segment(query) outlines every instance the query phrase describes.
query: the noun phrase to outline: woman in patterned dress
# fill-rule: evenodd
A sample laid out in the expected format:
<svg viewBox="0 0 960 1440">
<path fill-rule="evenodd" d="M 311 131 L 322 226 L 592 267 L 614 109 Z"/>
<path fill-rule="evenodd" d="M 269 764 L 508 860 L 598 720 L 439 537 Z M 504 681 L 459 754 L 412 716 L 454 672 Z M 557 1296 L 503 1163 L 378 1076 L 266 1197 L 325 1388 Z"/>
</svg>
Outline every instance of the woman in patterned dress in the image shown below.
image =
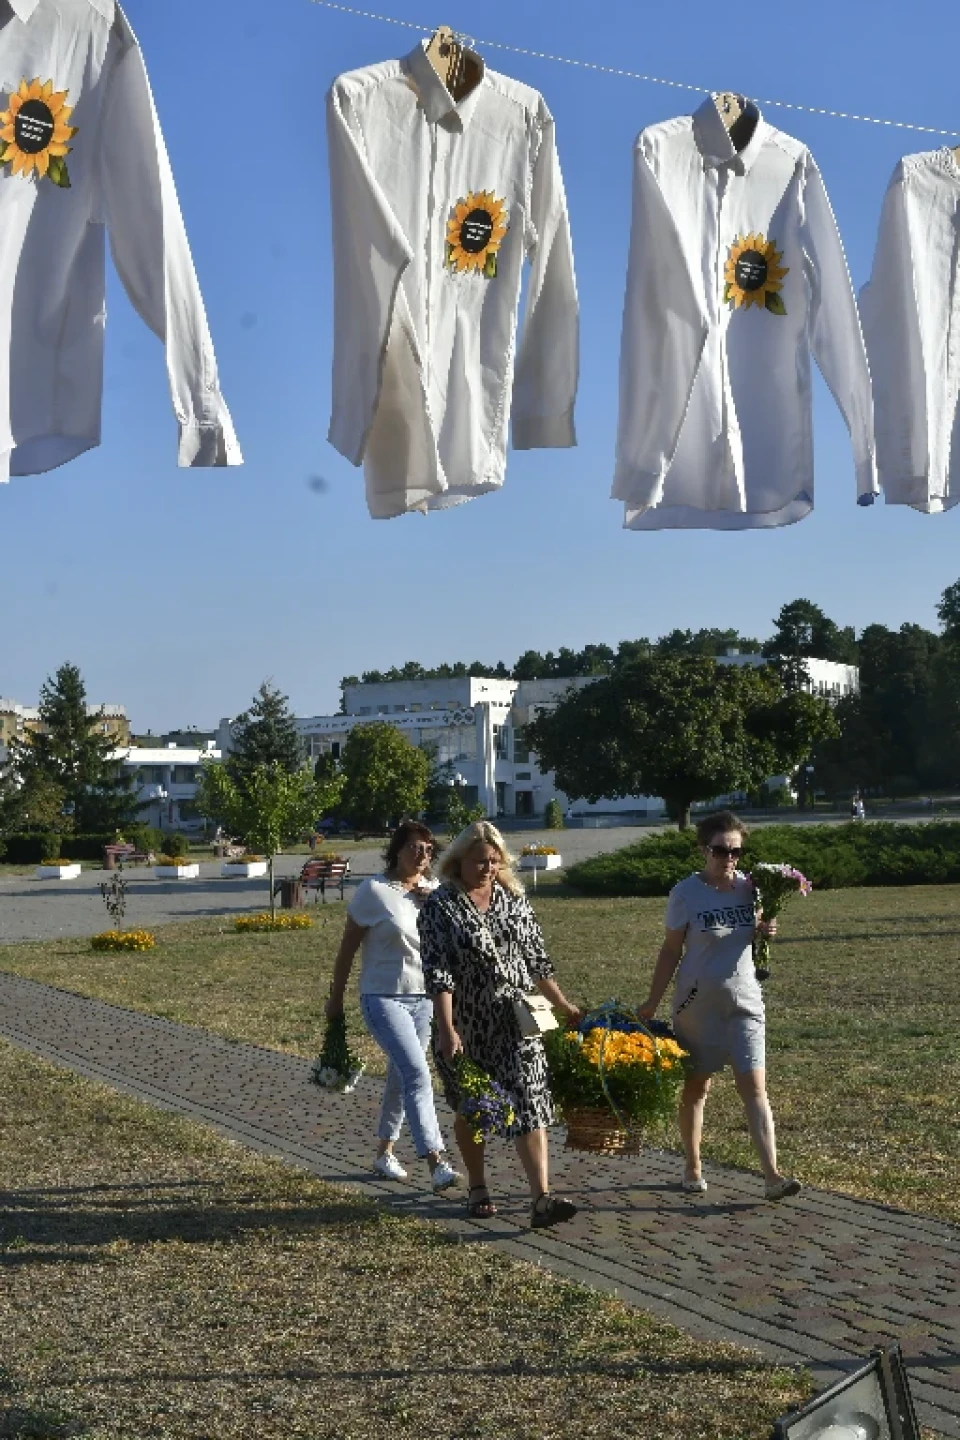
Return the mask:
<svg viewBox="0 0 960 1440">
<path fill-rule="evenodd" d="M 454 1059 L 462 1053 L 483 1069 L 509 1093 L 516 1117 L 510 1130 L 532 1194 L 531 1225 L 537 1229 L 568 1219 L 577 1211 L 573 1203 L 549 1193 L 547 1127 L 555 1118 L 542 1039 L 521 1037 L 513 1001 L 536 988 L 574 1026 L 583 1013 L 566 999 L 557 984 L 536 917 L 515 874 L 500 831 L 484 820 L 466 828 L 446 851 L 437 869 L 443 882 L 424 904 L 419 917 L 422 961 L 427 991 L 434 997 L 433 1053 L 448 1103 L 455 1112 L 455 1135 L 469 1179 L 468 1213 L 475 1218 L 488 1218 L 497 1213 L 486 1184 L 484 1150 L 458 1112 L 461 1099 Z"/>
</svg>

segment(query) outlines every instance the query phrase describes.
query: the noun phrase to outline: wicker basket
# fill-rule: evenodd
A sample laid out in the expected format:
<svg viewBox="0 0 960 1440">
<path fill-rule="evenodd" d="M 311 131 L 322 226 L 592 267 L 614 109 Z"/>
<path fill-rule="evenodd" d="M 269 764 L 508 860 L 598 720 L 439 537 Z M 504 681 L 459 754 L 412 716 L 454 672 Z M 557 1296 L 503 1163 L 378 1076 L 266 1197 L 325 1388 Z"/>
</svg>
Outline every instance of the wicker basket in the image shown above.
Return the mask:
<svg viewBox="0 0 960 1440">
<path fill-rule="evenodd" d="M 608 1108 L 569 1108 L 563 1113 L 567 1128 L 565 1149 L 599 1154 L 622 1155 L 637 1155 L 642 1147 L 642 1134 L 638 1128 L 623 1129 L 618 1123 L 616 1118 Z"/>
</svg>

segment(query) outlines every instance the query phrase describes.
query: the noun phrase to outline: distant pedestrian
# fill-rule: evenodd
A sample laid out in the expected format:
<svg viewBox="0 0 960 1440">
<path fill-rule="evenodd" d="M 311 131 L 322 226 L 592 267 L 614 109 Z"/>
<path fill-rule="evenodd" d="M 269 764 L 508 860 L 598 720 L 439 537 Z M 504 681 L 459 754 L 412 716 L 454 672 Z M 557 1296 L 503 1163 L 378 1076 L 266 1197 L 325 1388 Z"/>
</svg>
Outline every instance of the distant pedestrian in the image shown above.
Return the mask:
<svg viewBox="0 0 960 1440">
<path fill-rule="evenodd" d="M 428 1161 L 433 1189 L 438 1193 L 456 1184 L 461 1178 L 444 1157 L 444 1143 L 437 1119 L 432 1081 L 426 1057 L 433 1007 L 425 988 L 417 920 L 421 906 L 436 886 L 430 868 L 437 846 L 431 831 L 417 821 L 403 821 L 392 835 L 385 851 L 383 873 L 363 881 L 351 900 L 325 1011 L 328 1019 L 343 1015 L 345 993 L 357 950 L 362 952 L 360 984 L 362 1015 L 371 1034 L 387 1057 L 387 1073 L 378 1129 L 379 1145 L 373 1169 L 385 1179 L 404 1180 L 408 1174 L 393 1152 L 406 1117 L 419 1157 Z"/>
<path fill-rule="evenodd" d="M 701 1170 L 701 1140 L 704 1108 L 713 1075 L 730 1063 L 765 1180 L 765 1198 L 775 1202 L 800 1192 L 801 1184 L 778 1170 L 774 1123 L 765 1085 L 765 1007 L 752 956 L 755 929 L 772 937 L 777 924 L 755 919 L 753 885 L 737 868 L 747 830 L 741 821 L 728 810 L 706 817 L 696 828 L 705 863 L 703 869 L 677 884 L 670 893 L 666 917 L 666 935 L 657 960 L 647 1000 L 638 1007 L 643 1018 L 652 1019 L 674 974 L 673 1027 L 678 1040 L 691 1055 L 692 1068 L 685 1081 L 678 1118 L 686 1161 L 682 1189 L 699 1194 L 708 1189 Z"/>
</svg>

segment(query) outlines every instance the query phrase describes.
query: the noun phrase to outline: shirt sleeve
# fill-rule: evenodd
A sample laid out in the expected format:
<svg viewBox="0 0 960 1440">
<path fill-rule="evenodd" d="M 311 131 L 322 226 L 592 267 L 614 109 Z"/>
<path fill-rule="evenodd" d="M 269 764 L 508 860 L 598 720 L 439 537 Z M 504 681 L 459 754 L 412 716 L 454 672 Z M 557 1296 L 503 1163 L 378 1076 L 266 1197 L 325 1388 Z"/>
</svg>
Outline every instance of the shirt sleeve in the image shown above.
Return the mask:
<svg viewBox="0 0 960 1440">
<path fill-rule="evenodd" d="M 677 930 L 686 929 L 689 922 L 688 907 L 681 883 L 673 888 L 669 894 L 665 920 L 665 927 L 670 930 Z"/>
<path fill-rule="evenodd" d="M 902 162 L 894 173 L 884 199 L 871 279 L 861 293 L 861 314 L 873 386 L 878 464 L 888 501 L 900 498 L 908 489 L 909 480 L 927 476 L 929 464 L 927 383 L 916 281 L 915 216 Z"/>
<path fill-rule="evenodd" d="M 575 447 L 574 407 L 579 377 L 579 315 L 572 246 L 566 198 L 556 148 L 553 120 L 544 106 L 539 144 L 533 167 L 527 249 L 531 265 L 524 325 L 516 366 L 512 407 L 512 436 L 514 449 Z"/>
<path fill-rule="evenodd" d="M 660 503 L 665 479 L 675 452 L 709 330 L 674 219 L 661 190 L 641 133 L 634 150 L 632 221 L 621 339 L 619 413 L 615 476 L 611 497 L 645 508 Z"/>
<path fill-rule="evenodd" d="M 362 882 L 355 892 L 348 906 L 347 913 L 354 920 L 356 924 L 366 929 L 372 928 L 379 920 L 383 919 L 383 908 L 369 880 Z"/>
<path fill-rule="evenodd" d="M 352 464 L 361 465 L 378 402 L 383 360 L 401 276 L 413 258 L 410 246 L 367 159 L 351 93 L 343 82 L 338 80 L 327 95 L 327 122 L 333 249 L 334 340 L 331 420 L 327 439 Z"/>
<path fill-rule="evenodd" d="M 173 405 L 180 429 L 178 463 L 184 467 L 215 467 L 243 464 L 228 408 L 220 392 L 215 355 L 174 182 L 140 47 L 121 16 L 125 36 L 106 84 L 102 117 L 100 201 L 116 268 L 128 297 L 142 319 L 164 344 Z"/>
<path fill-rule="evenodd" d="M 803 213 L 801 238 L 804 252 L 806 276 L 811 290 L 810 315 L 810 344 L 817 364 L 846 421 L 854 451 L 858 504 L 871 504 L 878 492 L 874 447 L 873 407 L 868 362 L 850 277 L 836 221 L 819 172 L 811 156 L 806 155 L 802 197 Z"/>
<path fill-rule="evenodd" d="M 436 892 L 424 905 L 418 916 L 422 964 L 426 991 L 431 996 L 445 992 L 454 992 L 456 988 L 454 976 L 450 962 L 452 953 L 452 939 L 449 913 L 440 894 Z"/>
<path fill-rule="evenodd" d="M 519 898 L 518 903 L 519 936 L 523 955 L 531 977 L 538 979 L 552 979 L 555 975 L 555 968 L 548 955 L 541 927 L 531 906 L 525 898 Z"/>
</svg>

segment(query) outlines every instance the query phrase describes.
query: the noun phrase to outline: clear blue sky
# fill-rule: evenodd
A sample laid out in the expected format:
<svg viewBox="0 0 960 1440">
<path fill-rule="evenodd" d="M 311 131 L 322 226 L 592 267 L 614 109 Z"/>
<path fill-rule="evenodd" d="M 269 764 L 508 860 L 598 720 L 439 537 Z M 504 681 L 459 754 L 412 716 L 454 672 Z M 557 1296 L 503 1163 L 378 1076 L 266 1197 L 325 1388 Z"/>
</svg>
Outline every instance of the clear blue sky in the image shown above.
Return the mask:
<svg viewBox="0 0 960 1440">
<path fill-rule="evenodd" d="M 822 384 L 818 385 L 816 508 L 811 518 L 779 531 L 627 534 L 609 494 L 615 425 L 617 357 L 629 214 L 631 142 L 642 127 L 696 107 L 696 95 L 487 50 L 489 64 L 542 90 L 554 114 L 571 213 L 584 327 L 577 450 L 512 454 L 503 491 L 447 512 L 375 523 L 366 516 L 361 476 L 327 446 L 331 321 L 324 94 L 336 73 L 409 51 L 416 34 L 293 0 L 127 0 L 127 12 L 145 51 L 212 327 L 222 378 L 247 460 L 242 470 L 180 470 L 161 351 L 111 277 L 103 447 L 51 475 L 15 480 L 0 493 L 5 607 L 0 693 L 33 704 L 42 680 L 66 659 L 81 665 L 91 698 L 125 704 L 137 729 L 211 723 L 244 707 L 264 676 L 273 677 L 301 715 L 336 709 L 340 675 L 402 662 L 514 658 L 520 653 L 717 624 L 764 635 L 781 604 L 804 594 L 844 625 L 934 623 L 938 593 L 960 576 L 959 511 L 932 518 L 898 507 L 857 508 L 847 431 Z M 909 12 L 884 0 L 810 0 L 804 7 L 722 7 L 699 0 L 666 7 L 614 0 L 601 8 L 504 0 L 432 14 L 412 0 L 387 0 L 373 8 L 399 18 L 458 25 L 477 35 L 723 89 L 958 129 L 958 8 L 944 0 L 915 0 Z M 766 108 L 766 118 L 811 146 L 832 198 L 857 289 L 868 277 L 883 191 L 898 156 L 947 142 L 890 129 Z"/>
</svg>

